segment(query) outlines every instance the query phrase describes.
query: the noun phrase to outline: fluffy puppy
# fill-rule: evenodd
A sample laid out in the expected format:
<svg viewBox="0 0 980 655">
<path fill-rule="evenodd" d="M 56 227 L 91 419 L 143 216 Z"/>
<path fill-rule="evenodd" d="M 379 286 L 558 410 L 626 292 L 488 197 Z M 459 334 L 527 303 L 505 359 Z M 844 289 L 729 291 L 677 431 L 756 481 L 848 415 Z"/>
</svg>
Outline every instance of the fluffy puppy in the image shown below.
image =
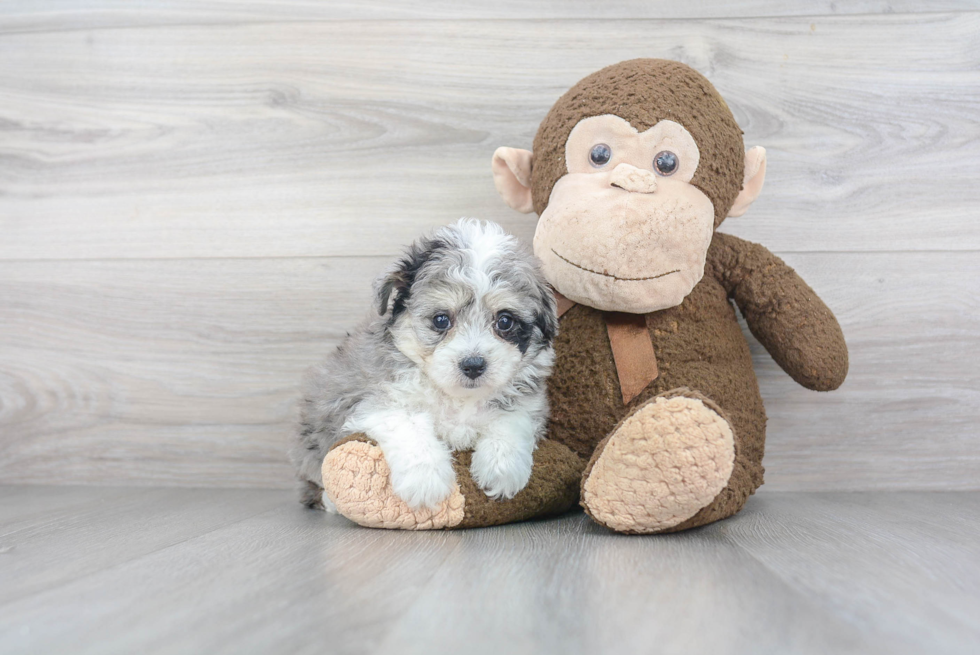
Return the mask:
<svg viewBox="0 0 980 655">
<path fill-rule="evenodd" d="M 386 457 L 394 492 L 414 509 L 438 506 L 450 493 L 455 482 L 452 451 L 473 449 L 471 472 L 476 483 L 492 498 L 510 498 L 526 486 L 532 469 L 532 454 L 544 431 L 548 413 L 545 384 L 554 360 L 552 343 L 558 329 L 555 301 L 534 257 L 496 224 L 463 219 L 413 243 L 403 258 L 375 284 L 378 313 L 347 338 L 325 362 L 311 371 L 301 406 L 301 419 L 291 452 L 302 484 L 302 502 L 312 507 L 333 508 L 322 492 L 321 466 L 329 447 L 348 434 L 363 433 L 376 441 Z"/>
</svg>

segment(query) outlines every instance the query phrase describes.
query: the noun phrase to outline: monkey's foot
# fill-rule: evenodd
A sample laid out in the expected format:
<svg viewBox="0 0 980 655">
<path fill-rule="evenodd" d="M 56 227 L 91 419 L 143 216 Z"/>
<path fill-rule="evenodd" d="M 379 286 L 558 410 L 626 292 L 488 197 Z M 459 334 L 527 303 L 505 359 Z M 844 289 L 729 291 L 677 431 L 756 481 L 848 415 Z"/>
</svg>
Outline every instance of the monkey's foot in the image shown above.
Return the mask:
<svg viewBox="0 0 980 655">
<path fill-rule="evenodd" d="M 469 471 L 472 452 L 457 453 L 454 463 L 457 482 L 448 498 L 434 510 L 426 509 L 413 510 L 393 492 L 390 481 L 390 471 L 380 447 L 364 435 L 358 434 L 337 443 L 325 456 L 322 471 L 326 497 L 341 515 L 363 526 L 378 528 L 420 530 L 479 527 L 518 521 L 561 513 L 573 507 L 578 500 L 579 484 L 584 463 L 577 455 L 563 445 L 547 440 L 542 441 L 535 452 L 531 477 L 526 487 L 509 500 L 493 500 L 487 497 L 473 480 Z"/>
<path fill-rule="evenodd" d="M 690 518 L 707 505 L 726 487 L 732 474 L 735 458 L 734 435 L 731 427 L 708 400 L 689 390 L 652 399 L 626 418 L 596 449 L 582 479 L 582 504 L 588 514 L 599 523 L 618 532 L 639 534 L 665 531 Z"/>
<path fill-rule="evenodd" d="M 462 521 L 464 500 L 457 483 L 446 500 L 434 509 L 422 508 L 414 511 L 392 491 L 390 470 L 379 446 L 364 435 L 355 435 L 338 443 L 327 453 L 322 466 L 325 495 L 341 515 L 363 526 L 377 528 L 413 530 L 441 529 L 455 526 Z"/>
</svg>

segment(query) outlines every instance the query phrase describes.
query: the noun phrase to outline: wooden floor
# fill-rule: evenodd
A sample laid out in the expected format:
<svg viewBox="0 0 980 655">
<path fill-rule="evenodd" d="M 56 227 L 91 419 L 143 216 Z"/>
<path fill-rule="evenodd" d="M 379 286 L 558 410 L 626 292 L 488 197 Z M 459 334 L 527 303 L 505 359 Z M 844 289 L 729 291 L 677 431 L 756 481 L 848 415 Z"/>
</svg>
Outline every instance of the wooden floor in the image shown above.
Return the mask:
<svg viewBox="0 0 980 655">
<path fill-rule="evenodd" d="M 690 532 L 658 538 L 611 535 L 578 513 L 554 520 L 462 532 L 406 533 L 360 529 L 341 518 L 300 508 L 286 491 L 13 486 L 0 488 L 0 652 L 5 653 L 449 653 L 770 653 L 980 653 L 980 492 L 812 493 L 760 493 L 736 518 Z"/>
</svg>

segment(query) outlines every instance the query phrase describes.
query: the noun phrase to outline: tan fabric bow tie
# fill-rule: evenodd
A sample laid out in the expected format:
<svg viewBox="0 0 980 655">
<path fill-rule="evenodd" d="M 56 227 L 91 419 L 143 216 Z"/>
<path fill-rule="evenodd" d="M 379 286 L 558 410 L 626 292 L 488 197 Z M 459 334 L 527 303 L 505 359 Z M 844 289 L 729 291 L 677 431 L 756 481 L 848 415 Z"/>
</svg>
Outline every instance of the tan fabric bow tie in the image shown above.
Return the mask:
<svg viewBox="0 0 980 655">
<path fill-rule="evenodd" d="M 652 341 L 644 315 L 619 312 L 603 312 L 603 314 L 619 380 L 624 404 L 627 404 L 644 390 L 650 383 L 658 377 L 658 368 Z M 559 318 L 577 304 L 554 290 Z"/>
</svg>

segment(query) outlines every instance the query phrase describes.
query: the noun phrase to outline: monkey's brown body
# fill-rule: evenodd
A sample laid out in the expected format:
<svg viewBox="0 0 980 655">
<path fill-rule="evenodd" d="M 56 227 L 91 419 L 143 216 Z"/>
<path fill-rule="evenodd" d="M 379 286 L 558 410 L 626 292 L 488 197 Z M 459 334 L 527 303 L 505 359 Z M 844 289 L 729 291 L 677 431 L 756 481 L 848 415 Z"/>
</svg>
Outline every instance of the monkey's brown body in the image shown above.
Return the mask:
<svg viewBox="0 0 980 655">
<path fill-rule="evenodd" d="M 556 367 L 548 385 L 553 417 L 549 425 L 549 437 L 568 446 L 587 461 L 597 446 L 626 417 L 655 396 L 681 388 L 691 389 L 714 402 L 731 425 L 735 440 L 735 463 L 732 476 L 724 491 L 707 507 L 679 527 L 692 527 L 735 513 L 763 482 L 763 458 L 766 418 L 748 347 L 723 284 L 708 273 L 681 305 L 645 315 L 656 355 L 659 375 L 645 390 L 627 404 L 623 402 L 603 312 L 578 304 L 561 318 L 560 333 L 556 341 Z"/>
<path fill-rule="evenodd" d="M 656 353 L 659 376 L 639 395 L 624 405 L 603 312 L 577 304 L 563 315 L 556 345 L 556 366 L 548 388 L 552 415 L 548 437 L 566 445 L 586 460 L 591 458 L 597 447 L 623 419 L 656 396 L 685 388 L 712 401 L 733 429 L 736 458 L 731 476 L 723 491 L 708 505 L 670 530 L 679 530 L 709 523 L 734 514 L 762 483 L 766 416 L 747 343 L 738 322 L 732 301 L 739 301 L 752 329 L 765 341 L 785 343 L 794 330 L 803 330 L 804 336 L 830 344 L 819 361 L 795 360 L 787 365 L 792 376 L 804 379 L 807 387 L 822 389 L 834 388 L 842 382 L 847 370 L 846 346 L 835 322 L 827 323 L 830 312 L 790 268 L 762 247 L 718 232 L 709 249 L 705 275 L 681 305 L 647 314 L 646 323 Z M 777 324 L 764 322 L 759 310 L 773 303 L 772 288 L 765 283 L 775 277 L 782 279 L 786 312 Z M 807 379 L 806 371 L 824 370 L 826 374 Z M 803 321 L 804 315 L 819 320 Z"/>
<path fill-rule="evenodd" d="M 540 214 L 533 247 L 550 282 L 559 293 L 576 304 L 561 317 L 554 372 L 549 382 L 551 417 L 548 439 L 538 448 L 528 488 L 509 501 L 489 501 L 467 481 L 467 471 L 457 467 L 460 490 L 453 519 L 434 523 L 427 516 L 413 523 L 433 527 L 489 525 L 559 511 L 573 502 L 572 484 L 580 477 L 581 503 L 592 518 L 614 530 L 629 533 L 670 532 L 706 524 L 735 514 L 762 483 L 766 417 L 748 346 L 737 321 L 736 305 L 756 338 L 792 378 L 809 389 L 825 391 L 840 387 L 848 370 L 847 349 L 839 325 L 829 309 L 792 269 L 762 246 L 714 231 L 727 216 L 740 216 L 759 195 L 765 175 L 765 149 L 744 150 L 741 131 L 724 101 L 706 78 L 679 62 L 643 59 L 612 65 L 583 79 L 557 101 L 537 131 L 533 152 L 500 147 L 494 155 L 493 172 L 498 191 L 512 209 Z M 657 376 L 625 404 L 622 389 L 638 378 L 623 362 L 649 362 L 650 344 L 656 357 Z M 610 342 L 617 326 L 608 326 L 606 311 L 644 316 L 647 331 L 633 327 L 628 341 Z M 398 527 L 403 507 L 386 519 L 360 522 Z M 381 481 L 357 496 L 376 502 Z"/>
</svg>

